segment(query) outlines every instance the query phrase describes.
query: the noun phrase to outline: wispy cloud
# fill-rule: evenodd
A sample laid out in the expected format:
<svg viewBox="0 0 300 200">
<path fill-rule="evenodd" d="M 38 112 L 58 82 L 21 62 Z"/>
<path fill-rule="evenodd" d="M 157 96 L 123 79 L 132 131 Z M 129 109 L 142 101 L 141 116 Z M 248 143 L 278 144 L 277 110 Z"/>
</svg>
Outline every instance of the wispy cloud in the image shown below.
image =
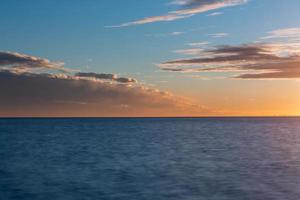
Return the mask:
<svg viewBox="0 0 300 200">
<path fill-rule="evenodd" d="M 109 26 L 107 26 L 111 28 L 116 27 L 124 27 L 138 25 L 146 24 L 150 23 L 168 21 L 172 21 L 180 19 L 187 18 L 191 17 L 197 14 L 203 13 L 227 7 L 235 6 L 247 3 L 249 1 L 247 0 L 176 0 L 169 3 L 172 4 L 177 5 L 181 7 L 180 9 L 173 11 L 171 11 L 166 14 L 157 16 L 147 17 L 146 18 L 130 22 L 119 24 L 120 25 Z"/>
<path fill-rule="evenodd" d="M 285 29 L 279 29 L 269 32 L 267 36 L 260 38 L 263 39 L 277 39 L 281 38 L 286 39 L 286 38 L 291 39 L 297 38 L 298 40 L 300 37 L 300 28 L 287 28 Z"/>
<path fill-rule="evenodd" d="M 214 34 L 209 34 L 210 37 L 215 38 L 221 38 L 229 36 L 229 33 L 212 33 Z"/>
<path fill-rule="evenodd" d="M 176 53 L 186 55 L 198 55 L 202 54 L 204 50 L 202 49 L 196 48 L 193 48 L 189 49 L 185 49 L 173 51 Z"/>
<path fill-rule="evenodd" d="M 175 36 L 182 35 L 186 32 L 180 32 L 176 31 L 178 32 L 174 31 L 176 32 L 171 32 L 170 35 Z"/>
<path fill-rule="evenodd" d="M 210 44 L 210 42 L 194 42 L 190 43 L 187 43 L 186 45 L 194 47 L 197 46 L 205 46 Z"/>
<path fill-rule="evenodd" d="M 224 13 L 222 12 L 214 12 L 212 13 L 207 15 L 208 17 L 212 17 L 222 15 Z"/>
<path fill-rule="evenodd" d="M 273 31 L 267 33 L 267 36 L 259 38 L 261 39 L 253 43 L 238 45 L 228 45 L 209 47 L 206 45 L 193 48 L 179 50 L 173 51 L 185 55 L 194 56 L 191 58 L 186 58 L 174 60 L 162 63 L 159 66 L 162 70 L 176 72 L 227 72 L 233 73 L 237 74 L 232 78 L 245 79 L 283 79 L 300 78 L 300 28 L 289 28 L 287 29 L 281 29 Z"/>
<path fill-rule="evenodd" d="M 186 34 L 186 32 L 180 31 L 172 31 L 174 32 L 164 33 L 149 34 L 146 35 L 149 36 L 158 37 L 162 37 L 175 36 L 173 37 L 177 36 L 180 36 Z"/>
<path fill-rule="evenodd" d="M 224 46 L 217 46 L 210 48 L 198 48 L 181 50 L 177 50 L 176 53 L 195 56 L 192 58 L 180 59 L 166 62 L 159 65 L 161 69 L 168 71 L 181 72 L 233 72 L 237 74 L 234 78 L 245 79 L 279 79 L 300 78 L 300 42 L 290 41 L 291 37 L 295 39 L 299 38 L 297 29 L 285 29 L 283 30 L 270 32 L 266 39 L 287 38 L 285 42 L 272 41 L 257 43 L 238 45 L 232 46 L 228 45 Z"/>
<path fill-rule="evenodd" d="M 173 21 L 179 19 L 181 19 L 193 16 L 194 15 L 184 15 L 168 14 L 169 15 L 157 16 L 144 18 L 144 19 L 131 22 L 125 23 L 118 25 L 106 26 L 106 28 L 118 28 L 131 26 L 138 25 L 146 24 L 150 23 L 166 21 Z"/>
</svg>

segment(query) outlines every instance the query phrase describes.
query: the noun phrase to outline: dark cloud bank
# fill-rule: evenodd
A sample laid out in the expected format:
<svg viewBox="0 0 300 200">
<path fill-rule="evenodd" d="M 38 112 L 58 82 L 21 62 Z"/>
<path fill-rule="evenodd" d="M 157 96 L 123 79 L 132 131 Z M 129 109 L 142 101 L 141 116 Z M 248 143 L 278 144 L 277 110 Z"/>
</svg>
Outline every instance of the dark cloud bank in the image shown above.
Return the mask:
<svg viewBox="0 0 300 200">
<path fill-rule="evenodd" d="M 138 84 L 136 80 L 132 78 L 120 77 L 114 74 L 108 74 L 86 73 L 80 72 L 71 76 L 69 73 L 53 73 L 35 72 L 36 68 L 43 69 L 56 68 L 56 65 L 48 60 L 16 53 L 4 52 L 0 52 L 0 116 L 104 116 L 164 116 L 183 115 L 187 113 L 200 114 L 204 111 L 200 106 L 193 105 L 182 99 L 167 93 Z M 57 70 L 65 69 L 61 64 Z"/>
</svg>

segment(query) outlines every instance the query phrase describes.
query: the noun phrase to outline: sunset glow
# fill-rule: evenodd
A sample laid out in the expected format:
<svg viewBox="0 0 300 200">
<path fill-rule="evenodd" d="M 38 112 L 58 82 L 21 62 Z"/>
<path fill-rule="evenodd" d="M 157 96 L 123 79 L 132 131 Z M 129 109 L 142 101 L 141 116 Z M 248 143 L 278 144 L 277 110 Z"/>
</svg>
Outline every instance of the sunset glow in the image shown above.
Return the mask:
<svg viewBox="0 0 300 200">
<path fill-rule="evenodd" d="M 300 0 L 0 0 L 0 200 L 206 200 L 297 200 L 300 196 L 300 6 Z"/>
<path fill-rule="evenodd" d="M 27 116 L 60 116 L 108 117 L 131 116 L 300 116 L 300 3 L 296 0 L 284 1 L 277 0 L 160 0 L 155 2 L 148 0 L 142 2 L 132 1 L 74 1 L 70 7 L 67 1 L 32 1 L 21 2 L 14 0 L 4 2 L 0 20 L 1 43 L 0 56 L 0 117 Z M 18 7 L 14 6 L 17 1 Z"/>
</svg>

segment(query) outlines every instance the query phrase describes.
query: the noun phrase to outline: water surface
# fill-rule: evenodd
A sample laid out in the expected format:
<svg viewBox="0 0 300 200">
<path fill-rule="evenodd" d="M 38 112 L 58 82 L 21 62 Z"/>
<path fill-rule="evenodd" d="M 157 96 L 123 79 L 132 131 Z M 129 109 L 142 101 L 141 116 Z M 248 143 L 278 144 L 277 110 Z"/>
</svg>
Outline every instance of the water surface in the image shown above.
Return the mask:
<svg viewBox="0 0 300 200">
<path fill-rule="evenodd" d="M 300 118 L 154 118 L 142 119 L 132 118 L 124 119 L 0 119 L 0 200 L 7 200 L 132 200 L 295 200 L 300 198 Z"/>
</svg>

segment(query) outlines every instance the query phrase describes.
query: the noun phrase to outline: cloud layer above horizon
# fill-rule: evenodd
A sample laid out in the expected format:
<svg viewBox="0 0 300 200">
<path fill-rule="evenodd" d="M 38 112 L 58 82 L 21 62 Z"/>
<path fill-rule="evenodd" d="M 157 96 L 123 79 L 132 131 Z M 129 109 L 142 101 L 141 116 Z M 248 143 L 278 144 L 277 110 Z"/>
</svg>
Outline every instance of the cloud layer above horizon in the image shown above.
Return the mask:
<svg viewBox="0 0 300 200">
<path fill-rule="evenodd" d="M 247 3 L 249 1 L 247 0 L 174 0 L 169 3 L 172 5 L 176 5 L 180 7 L 179 9 L 173 11 L 169 11 L 169 12 L 163 15 L 153 16 L 138 20 L 120 24 L 118 25 L 108 26 L 106 26 L 111 28 L 124 27 L 139 25 L 160 22 L 172 21 L 191 17 L 197 14 L 203 13 L 220 9 L 222 8 L 235 6 Z M 215 14 L 211 16 L 215 16 L 217 14 Z"/>
<path fill-rule="evenodd" d="M 0 116 L 171 116 L 191 112 L 201 114 L 205 109 L 184 99 L 162 91 L 139 84 L 136 79 L 124 77 L 119 77 L 115 74 L 110 74 L 86 72 L 78 72 L 72 75 L 69 73 L 62 73 L 61 69 L 65 69 L 62 63 L 58 67 L 50 61 L 45 59 L 13 52 L 0 52 Z M 48 69 L 57 71 L 60 73 L 45 73 Z M 35 70 L 40 69 L 42 72 Z"/>
</svg>

